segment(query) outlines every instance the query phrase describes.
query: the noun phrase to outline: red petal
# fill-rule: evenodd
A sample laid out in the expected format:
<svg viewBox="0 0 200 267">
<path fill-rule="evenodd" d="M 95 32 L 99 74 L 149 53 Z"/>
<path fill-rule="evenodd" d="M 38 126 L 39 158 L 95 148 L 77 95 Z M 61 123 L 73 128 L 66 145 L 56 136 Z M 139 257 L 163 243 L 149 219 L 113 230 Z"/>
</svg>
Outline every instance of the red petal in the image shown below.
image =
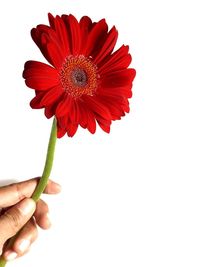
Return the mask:
<svg viewBox="0 0 200 267">
<path fill-rule="evenodd" d="M 131 98 L 132 96 L 132 90 L 131 92 L 132 86 L 124 86 L 122 87 L 117 87 L 103 88 L 99 89 L 99 95 L 102 96 L 100 95 L 105 96 L 118 97 L 122 98 L 121 97 Z"/>
<path fill-rule="evenodd" d="M 66 29 L 68 30 L 69 39 L 70 41 L 71 53 L 74 55 L 78 55 L 80 51 L 81 45 L 81 37 L 79 24 L 75 17 L 72 15 L 66 16 L 68 15 L 62 15 L 62 20 L 64 21 Z"/>
<path fill-rule="evenodd" d="M 130 64 L 132 59 L 130 54 L 128 54 L 129 47 L 124 45 L 120 48 L 106 59 L 104 63 L 98 69 L 100 74 L 105 74 L 103 73 L 110 72 L 108 73 L 122 69 L 126 69 Z"/>
<path fill-rule="evenodd" d="M 56 16 L 55 23 L 55 29 L 59 39 L 60 39 L 62 46 L 62 48 L 64 52 L 64 56 L 66 57 L 66 56 L 71 54 L 70 49 L 70 45 L 68 33 L 65 25 L 63 20 L 58 16 Z"/>
<path fill-rule="evenodd" d="M 73 15 L 69 15 L 68 19 L 69 21 L 70 30 L 71 34 L 72 50 L 72 54 L 74 55 L 78 55 L 80 51 L 81 45 L 81 37 L 79 24 L 75 17 Z"/>
<path fill-rule="evenodd" d="M 34 89 L 43 91 L 44 90 L 48 90 L 53 87 L 58 85 L 59 84 L 58 81 L 44 77 L 30 77 L 25 80 L 26 85 L 31 88 Z"/>
<path fill-rule="evenodd" d="M 63 91 L 61 87 L 59 86 L 55 86 L 45 93 L 41 101 L 41 105 L 48 106 L 51 104 L 56 102 L 59 97 L 63 94 Z"/>
<path fill-rule="evenodd" d="M 110 32 L 109 32 L 105 41 L 104 44 L 96 57 L 94 61 L 95 64 L 97 64 L 103 60 L 106 56 L 110 54 L 113 50 L 117 41 L 118 35 L 118 33 L 115 27 L 113 27 Z"/>
<path fill-rule="evenodd" d="M 136 74 L 136 71 L 133 69 L 127 69 L 118 71 L 114 72 L 105 74 L 107 75 L 102 76 L 102 80 L 101 83 L 102 87 L 106 88 L 121 87 L 126 86 L 131 84 Z"/>
<path fill-rule="evenodd" d="M 71 106 L 73 102 L 71 97 L 67 95 L 65 95 L 61 101 L 59 103 L 56 109 L 56 116 L 58 117 L 62 117 L 69 113 L 69 112 L 71 108 Z"/>
<path fill-rule="evenodd" d="M 88 116 L 87 121 L 88 119 L 87 125 L 87 129 L 88 129 L 90 133 L 94 134 L 96 131 L 96 122 L 93 114 L 88 110 L 87 111 L 87 118 Z"/>
<path fill-rule="evenodd" d="M 56 101 L 56 102 L 49 106 L 46 106 L 45 109 L 44 115 L 45 113 L 45 115 L 48 119 L 55 115 L 56 108 L 58 104 L 58 101 Z"/>
<path fill-rule="evenodd" d="M 79 23 L 80 27 L 81 38 L 82 42 L 80 54 L 83 53 L 88 37 L 88 35 L 92 28 L 93 24 L 90 18 L 86 16 L 82 17 Z"/>
<path fill-rule="evenodd" d="M 71 122 L 73 123 L 77 123 L 76 118 L 76 111 L 75 106 L 75 102 L 74 100 L 72 106 L 71 104 L 71 109 L 68 115 Z"/>
<path fill-rule="evenodd" d="M 73 137 L 76 132 L 78 128 L 78 124 L 76 123 L 72 123 L 70 120 L 68 116 L 65 116 L 61 118 L 58 118 L 57 122 L 58 128 L 57 137 L 60 138 L 64 136 L 65 134 L 66 133 L 67 133 L 69 137 Z"/>
<path fill-rule="evenodd" d="M 31 34 L 32 38 L 36 44 L 39 48 L 41 52 L 43 55 L 52 66 L 53 64 L 53 63 L 48 53 L 47 49 L 46 45 L 47 47 L 47 38 L 38 31 L 38 29 L 34 28 L 31 30 Z"/>
<path fill-rule="evenodd" d="M 35 109 L 39 109 L 43 108 L 43 105 L 41 104 L 41 100 L 44 95 L 43 91 L 42 93 L 37 93 L 35 97 L 31 100 L 30 104 L 31 108 Z"/>
<path fill-rule="evenodd" d="M 59 43 L 59 40 L 57 40 L 55 31 L 50 27 L 46 25 L 42 24 L 38 24 L 40 25 L 37 25 L 36 29 L 39 31 L 40 35 L 44 34 L 48 37 L 48 41 L 56 41 L 54 42 Z"/>
<path fill-rule="evenodd" d="M 61 48 L 60 41 L 57 37 L 55 32 L 52 29 L 45 25 L 38 25 L 36 29 L 32 29 L 31 34 L 33 39 L 40 49 L 42 53 L 45 57 L 54 67 L 59 68 L 62 64 L 64 60 L 64 54 Z"/>
<path fill-rule="evenodd" d="M 80 111 L 78 101 L 74 101 L 74 110 L 75 114 L 74 121 L 79 124 L 80 118 Z"/>
<path fill-rule="evenodd" d="M 59 43 L 61 47 L 63 52 L 63 56 L 65 57 L 70 54 L 71 54 L 70 51 L 69 41 L 68 34 L 66 27 L 63 20 L 62 20 L 60 16 L 56 16 L 55 19 L 51 13 L 48 14 L 49 21 L 51 28 L 55 30 L 55 32 L 57 40 L 59 40 Z"/>
<path fill-rule="evenodd" d="M 50 57 L 52 62 L 53 62 L 53 67 L 54 65 L 57 69 L 61 69 L 60 68 L 62 65 L 65 59 L 61 54 L 59 49 L 56 49 L 58 48 L 54 45 L 56 44 L 50 43 L 47 44 L 47 49 L 49 57 Z"/>
<path fill-rule="evenodd" d="M 123 109 L 126 113 L 129 113 L 130 110 L 129 103 L 128 99 L 123 99 L 123 101 L 121 105 Z"/>
<path fill-rule="evenodd" d="M 129 106 L 129 102 L 127 98 L 122 95 L 112 94 L 114 95 L 106 95 L 106 93 L 103 97 L 103 95 L 99 96 L 101 99 L 105 99 L 103 100 L 107 102 L 109 101 L 109 103 L 115 104 L 116 107 L 116 104 L 119 108 L 120 109 L 127 113 L 128 113 L 130 109 Z M 113 89 L 110 91 L 114 91 Z"/>
<path fill-rule="evenodd" d="M 45 109 L 45 113 L 44 113 L 46 117 L 46 118 L 50 119 L 54 114 L 54 111 L 52 110 L 52 106 L 47 107 Z"/>
<path fill-rule="evenodd" d="M 82 128 L 87 128 L 87 124 L 88 120 L 87 117 L 88 119 L 87 115 L 87 112 L 85 111 L 85 107 L 83 107 L 82 103 L 79 103 L 79 122 Z"/>
<path fill-rule="evenodd" d="M 98 121 L 98 123 L 102 130 L 106 132 L 106 133 L 110 133 L 110 125 L 107 125 L 100 122 L 102 121 Z"/>
<path fill-rule="evenodd" d="M 104 120 L 104 119 L 98 116 L 96 116 L 96 119 L 98 123 L 102 130 L 106 132 L 106 133 L 110 133 L 110 131 L 111 121 Z"/>
<path fill-rule="evenodd" d="M 76 132 L 78 128 L 78 124 L 74 124 L 72 122 L 68 128 L 67 133 L 69 137 L 73 137 Z"/>
<path fill-rule="evenodd" d="M 88 129 L 90 133 L 94 134 L 96 130 L 96 123 L 94 115 L 88 108 L 87 104 L 83 102 L 81 102 L 79 103 L 80 113 L 80 118 L 81 124 L 80 122 L 81 127 L 86 128 Z"/>
<path fill-rule="evenodd" d="M 25 69 L 23 73 L 23 77 L 26 79 L 25 82 L 27 86 L 33 89 L 40 90 L 47 90 L 54 86 L 58 85 L 60 83 L 59 80 L 57 71 L 51 67 L 43 63 L 38 62 L 34 61 L 27 61 L 25 65 Z"/>
<path fill-rule="evenodd" d="M 48 17 L 50 26 L 54 29 L 55 29 L 55 19 L 51 13 L 48 13 Z"/>
<path fill-rule="evenodd" d="M 39 31 L 41 36 L 44 35 L 45 35 L 46 41 L 48 43 L 52 43 L 56 48 L 62 56 L 63 58 L 65 55 L 63 50 L 62 37 L 58 34 L 60 33 L 59 30 L 61 29 L 57 28 L 54 29 L 46 25 L 41 25 L 41 24 L 37 26 L 37 30 Z M 54 24 L 57 26 L 57 23 Z"/>
<path fill-rule="evenodd" d="M 108 120 L 111 119 L 111 115 L 109 111 L 106 106 L 105 106 L 101 103 L 97 97 L 89 96 L 86 96 L 82 97 L 84 101 L 88 108 L 89 109 L 93 112 L 98 114 L 102 117 L 108 119 Z"/>
<path fill-rule="evenodd" d="M 25 78 L 25 79 L 29 77 L 35 76 L 50 77 L 52 79 L 59 80 L 58 77 L 58 72 L 52 67 L 44 63 L 36 61 L 27 61 L 24 66 L 23 78 Z"/>
<path fill-rule="evenodd" d="M 60 138 L 61 138 L 66 134 L 67 130 L 63 128 L 61 128 L 58 124 L 57 129 L 58 127 L 57 132 L 57 137 Z"/>
<path fill-rule="evenodd" d="M 92 56 L 98 53 L 98 52 L 101 48 L 107 34 L 108 27 L 106 23 L 105 19 L 102 19 L 94 26 L 89 34 L 86 46 L 84 50 L 83 49 L 83 54 L 85 54 L 87 56 Z"/>
<path fill-rule="evenodd" d="M 105 96 L 103 97 L 102 95 L 101 100 L 105 105 L 106 105 L 110 112 L 112 116 L 112 120 L 120 119 L 121 117 L 125 115 L 125 111 L 122 104 L 122 101 L 117 101 L 110 97 L 105 97 Z"/>
</svg>

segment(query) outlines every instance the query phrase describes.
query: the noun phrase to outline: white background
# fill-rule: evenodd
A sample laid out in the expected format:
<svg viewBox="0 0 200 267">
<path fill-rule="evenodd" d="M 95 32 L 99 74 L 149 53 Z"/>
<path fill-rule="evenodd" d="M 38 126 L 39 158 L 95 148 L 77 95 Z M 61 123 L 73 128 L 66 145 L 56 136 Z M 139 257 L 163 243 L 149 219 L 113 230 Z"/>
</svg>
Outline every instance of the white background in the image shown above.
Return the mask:
<svg viewBox="0 0 200 267">
<path fill-rule="evenodd" d="M 138 71 L 134 86 L 134 96 L 131 102 L 131 113 L 120 121 L 113 123 L 110 136 L 98 130 L 94 136 L 81 128 L 73 139 L 65 137 L 58 141 L 52 177 L 63 185 L 62 195 L 55 197 L 48 197 L 53 225 L 50 231 L 40 233 L 40 237 L 28 255 L 8 266 L 59 266 L 78 267 L 82 266 L 93 267 L 180 267 L 200 267 L 200 217 L 199 213 L 200 203 L 200 168 L 199 164 L 200 148 L 200 74 L 200 30 L 199 1 L 157 0 L 130 0 L 116 1 L 108 0 L 94 1 L 88 0 L 60 1 L 35 0 L 23 1 L 7 0 L 0 3 L 0 82 L 0 120 L 1 124 L 0 139 L 0 171 L 1 183 L 11 179 L 19 181 L 40 175 L 43 168 L 51 122 L 44 117 L 42 110 L 31 110 L 29 103 L 35 92 L 25 87 L 21 74 L 25 60 L 33 59 L 45 61 L 29 35 L 30 29 L 40 23 L 47 23 L 47 15 L 49 11 L 55 14 L 72 13 L 79 18 L 86 14 L 97 20 L 105 17 L 111 27 L 114 23 L 120 32 L 118 46 L 129 43 L 133 59 L 132 65 Z"/>
</svg>

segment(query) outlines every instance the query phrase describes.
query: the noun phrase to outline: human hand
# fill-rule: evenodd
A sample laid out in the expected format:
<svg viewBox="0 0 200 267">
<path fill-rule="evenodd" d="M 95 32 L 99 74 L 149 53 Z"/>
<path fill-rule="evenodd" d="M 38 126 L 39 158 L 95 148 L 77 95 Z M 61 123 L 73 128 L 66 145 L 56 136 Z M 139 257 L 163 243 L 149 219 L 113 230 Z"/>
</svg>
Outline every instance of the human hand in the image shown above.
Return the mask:
<svg viewBox="0 0 200 267">
<path fill-rule="evenodd" d="M 37 225 L 44 229 L 48 229 L 51 224 L 48 215 L 48 206 L 43 200 L 39 200 L 37 204 L 30 198 L 34 191 L 36 187 L 38 182 L 38 178 L 34 178 L 23 182 L 13 184 L 6 186 L 0 188 L 0 209 L 3 209 L 0 213 L 0 256 L 7 240 L 13 236 L 23 227 L 16 239 L 13 245 L 8 249 L 4 249 L 3 256 L 7 261 L 23 255 L 28 251 L 32 243 L 36 240 L 37 236 Z M 55 194 L 59 193 L 61 189 L 60 185 L 50 180 L 44 192 L 48 194 Z"/>
</svg>

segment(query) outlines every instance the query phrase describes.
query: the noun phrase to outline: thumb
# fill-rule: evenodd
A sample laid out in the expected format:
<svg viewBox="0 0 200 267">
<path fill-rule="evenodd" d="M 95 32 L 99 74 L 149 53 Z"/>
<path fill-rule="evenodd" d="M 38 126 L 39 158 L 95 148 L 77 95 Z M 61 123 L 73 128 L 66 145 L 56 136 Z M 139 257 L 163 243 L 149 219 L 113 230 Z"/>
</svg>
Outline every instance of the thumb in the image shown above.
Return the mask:
<svg viewBox="0 0 200 267">
<path fill-rule="evenodd" d="M 12 207 L 3 214 L 0 218 L 0 248 L 2 247 L 6 240 L 15 235 L 26 223 L 31 217 L 33 214 L 35 210 L 36 206 L 35 202 L 31 199 L 30 198 L 26 198 Z"/>
</svg>

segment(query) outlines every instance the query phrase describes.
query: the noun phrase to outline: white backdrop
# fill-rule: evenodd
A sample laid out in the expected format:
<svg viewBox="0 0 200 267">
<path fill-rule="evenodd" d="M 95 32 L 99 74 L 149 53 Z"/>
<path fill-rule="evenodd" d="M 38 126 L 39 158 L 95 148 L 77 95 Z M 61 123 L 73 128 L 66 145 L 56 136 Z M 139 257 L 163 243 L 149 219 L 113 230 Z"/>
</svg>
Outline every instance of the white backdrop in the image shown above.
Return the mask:
<svg viewBox="0 0 200 267">
<path fill-rule="evenodd" d="M 47 23 L 47 15 L 49 11 L 54 14 L 72 13 L 79 18 L 86 14 L 97 20 L 105 17 L 111 27 L 115 23 L 120 35 L 118 46 L 129 43 L 133 59 L 132 66 L 136 68 L 137 74 L 134 86 L 134 96 L 131 102 L 131 113 L 120 121 L 113 123 L 110 136 L 98 130 L 94 136 L 81 128 L 72 140 L 66 137 L 58 141 L 52 177 L 63 186 L 62 195 L 48 197 L 53 225 L 52 229 L 46 232 L 41 231 L 40 236 L 29 254 L 9 265 L 19 267 L 47 266 L 90 267 L 166 267 L 200 267 L 200 217 L 199 213 L 200 199 L 200 170 L 199 166 L 200 146 L 200 129 L 199 125 L 200 105 L 200 78 L 199 74 L 200 60 L 200 21 L 198 1 L 125 0 L 121 1 L 107 0 L 96 1 L 86 0 L 67 1 L 28 0 L 9 0 L 0 2 L 0 71 L 1 75 L 0 102 L 1 125 L 0 140 L 0 177 L 2 183 L 8 180 L 23 180 L 40 175 L 42 171 L 52 121 L 46 119 L 41 110 L 31 110 L 29 103 L 35 92 L 25 87 L 21 74 L 25 60 L 33 59 L 45 61 L 29 35 L 30 29 L 40 23 Z"/>
</svg>

